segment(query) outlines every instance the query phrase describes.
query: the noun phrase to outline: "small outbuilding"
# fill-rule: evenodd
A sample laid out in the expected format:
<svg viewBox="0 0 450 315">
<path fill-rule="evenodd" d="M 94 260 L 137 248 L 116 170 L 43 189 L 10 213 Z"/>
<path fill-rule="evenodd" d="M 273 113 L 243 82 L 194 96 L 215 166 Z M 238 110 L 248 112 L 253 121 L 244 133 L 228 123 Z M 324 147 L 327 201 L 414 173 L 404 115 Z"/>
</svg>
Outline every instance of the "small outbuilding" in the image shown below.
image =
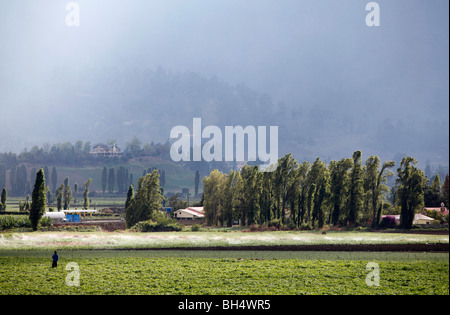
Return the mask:
<svg viewBox="0 0 450 315">
<path fill-rule="evenodd" d="M 87 214 L 88 215 L 89 215 L 92 220 L 92 214 L 98 211 L 94 210 L 62 210 L 61 213 L 62 211 L 65 215 L 68 222 L 80 222 L 80 219 L 82 215 L 85 220 Z"/>
<path fill-rule="evenodd" d="M 416 214 L 414 218 L 413 224 L 431 224 L 436 220 L 432 218 L 425 215 L 418 213 L 420 214 Z"/>
<path fill-rule="evenodd" d="M 189 207 L 185 209 L 180 209 L 174 212 L 174 215 L 176 219 L 185 219 L 189 220 L 198 219 L 204 219 L 204 214 L 203 207 Z"/>
<path fill-rule="evenodd" d="M 415 214 L 415 216 L 413 220 L 413 224 L 425 225 L 434 223 L 435 219 L 432 218 L 419 213 L 420 214 Z M 399 224 L 400 221 L 400 215 L 391 215 L 396 219 Z M 386 215 L 381 216 L 384 217 L 388 215 Z"/>
<path fill-rule="evenodd" d="M 58 223 L 62 223 L 67 221 L 66 217 L 64 212 L 46 212 L 43 216 L 43 217 L 47 217 L 52 219 L 53 222 Z"/>
</svg>

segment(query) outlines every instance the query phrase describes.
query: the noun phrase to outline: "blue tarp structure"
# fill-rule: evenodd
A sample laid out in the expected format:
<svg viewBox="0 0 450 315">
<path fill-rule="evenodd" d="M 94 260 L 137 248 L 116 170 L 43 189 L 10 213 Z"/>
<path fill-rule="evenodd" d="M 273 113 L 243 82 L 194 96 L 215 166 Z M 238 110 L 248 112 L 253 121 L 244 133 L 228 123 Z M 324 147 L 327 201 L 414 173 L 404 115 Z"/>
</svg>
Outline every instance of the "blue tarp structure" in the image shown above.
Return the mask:
<svg viewBox="0 0 450 315">
<path fill-rule="evenodd" d="M 76 214 L 66 214 L 66 218 L 68 222 L 80 222 L 80 215 Z"/>
</svg>

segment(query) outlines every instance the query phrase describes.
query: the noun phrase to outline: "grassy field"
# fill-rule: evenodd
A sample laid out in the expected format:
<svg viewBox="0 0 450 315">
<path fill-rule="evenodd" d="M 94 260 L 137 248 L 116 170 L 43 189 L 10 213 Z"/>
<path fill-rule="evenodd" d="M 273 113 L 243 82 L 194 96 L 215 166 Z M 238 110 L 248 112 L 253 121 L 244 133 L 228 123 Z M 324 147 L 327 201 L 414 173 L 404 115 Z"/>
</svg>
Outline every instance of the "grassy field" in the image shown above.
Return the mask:
<svg viewBox="0 0 450 315">
<path fill-rule="evenodd" d="M 426 295 L 449 294 L 449 253 L 353 252 L 243 251 L 228 250 L 224 251 L 154 250 L 163 247 L 215 246 L 234 247 L 251 245 L 298 244 L 374 244 L 449 243 L 448 235 L 434 235 L 350 232 L 330 232 L 323 236 L 320 232 L 279 231 L 275 232 L 207 231 L 203 232 L 156 233 L 52 232 L 0 233 L 0 294 L 106 294 L 235 295 L 372 294 L 422 294 Z M 366 281 L 371 269 L 366 269 L 369 262 L 375 262 L 379 268 L 379 286 L 369 286 Z M 72 279 L 73 263 L 78 268 L 79 282 L 74 286 L 68 285 L 67 279 Z M 60 259 L 58 268 L 50 269 L 53 250 L 59 251 Z"/>
<path fill-rule="evenodd" d="M 124 257 L 131 258 L 135 257 L 142 258 L 205 258 L 218 259 L 229 258 L 242 260 L 243 259 L 263 260 L 278 259 L 322 260 L 354 260 L 377 261 L 396 261 L 400 262 L 425 261 L 444 263 L 449 262 L 449 253 L 404 252 L 379 252 L 345 251 L 330 252 L 328 251 L 268 251 L 250 250 L 246 251 L 238 250 L 216 251 L 207 251 L 197 250 L 193 251 L 175 250 L 69 250 L 57 250 L 60 257 L 67 261 L 72 261 L 81 258 L 105 258 Z M 46 258 L 48 261 L 54 252 L 50 250 L 1 250 L 0 257 L 35 258 Z"/>
<path fill-rule="evenodd" d="M 405 262 L 393 261 L 378 261 L 380 286 L 371 286 L 365 281 L 370 275 L 366 268 L 368 261 L 362 260 L 313 260 L 291 259 L 267 259 L 263 260 L 226 258 L 123 257 L 111 258 L 82 258 L 61 259 L 58 268 L 52 269 L 48 258 L 30 257 L 0 257 L 0 294 L 132 294 L 159 295 L 163 294 L 184 295 L 252 295 L 357 294 L 424 294 L 431 295 L 440 294 L 449 295 L 448 262 L 416 261 Z M 66 271 L 65 266 L 69 263 L 76 263 L 79 282 L 74 286 L 67 285 L 75 280 L 73 268 Z"/>
</svg>

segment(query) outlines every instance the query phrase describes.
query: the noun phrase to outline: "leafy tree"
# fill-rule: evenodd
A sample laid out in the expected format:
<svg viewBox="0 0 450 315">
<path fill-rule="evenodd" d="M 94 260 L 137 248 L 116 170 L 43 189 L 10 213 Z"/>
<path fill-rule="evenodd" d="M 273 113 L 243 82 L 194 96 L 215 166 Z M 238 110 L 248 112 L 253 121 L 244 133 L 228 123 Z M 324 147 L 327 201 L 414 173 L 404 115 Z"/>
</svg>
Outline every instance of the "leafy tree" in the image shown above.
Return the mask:
<svg viewBox="0 0 450 315">
<path fill-rule="evenodd" d="M 384 185 L 387 176 L 393 176 L 392 172 L 389 172 L 389 169 L 395 166 L 395 161 L 389 161 L 384 163 L 379 171 L 380 164 L 380 160 L 378 156 L 374 156 L 372 155 L 366 160 L 365 165 L 365 172 L 364 176 L 365 180 L 366 194 L 370 196 L 370 200 L 372 211 L 372 228 L 377 227 L 380 220 L 381 215 L 381 211 L 378 211 L 381 200 L 382 193 L 388 189 L 386 185 Z"/>
<path fill-rule="evenodd" d="M 233 223 L 233 218 L 237 201 L 236 196 L 237 198 L 236 188 L 238 187 L 237 184 L 240 180 L 240 173 L 232 170 L 226 177 L 224 184 L 223 194 L 222 198 L 223 220 L 226 224 L 227 227 L 231 227 Z"/>
<path fill-rule="evenodd" d="M 281 218 L 284 223 L 285 216 L 285 212 L 286 204 L 288 200 L 288 193 L 292 185 L 295 181 L 296 170 L 298 167 L 298 162 L 293 158 L 291 154 L 287 154 L 287 155 L 279 159 L 277 168 L 275 172 L 275 181 L 274 179 L 275 187 L 275 192 L 277 196 L 278 205 L 276 214 L 279 220 Z"/>
<path fill-rule="evenodd" d="M 341 210 L 346 200 L 346 194 L 348 187 L 349 176 L 348 173 L 349 170 L 352 166 L 353 161 L 350 159 L 341 159 L 339 162 L 333 161 L 329 165 L 331 177 L 330 187 L 331 193 L 331 200 L 333 207 L 331 214 L 331 220 L 330 220 L 333 225 L 338 225 L 340 221 Z"/>
<path fill-rule="evenodd" d="M 126 152 L 132 155 L 133 156 L 138 156 L 141 152 L 141 148 L 142 142 L 136 137 L 134 137 L 130 142 L 126 144 Z"/>
<path fill-rule="evenodd" d="M 175 211 L 179 209 L 182 209 L 187 207 L 187 201 L 184 200 L 180 198 L 180 194 L 178 193 L 177 193 L 173 195 L 167 200 L 167 206 L 172 208 Z"/>
<path fill-rule="evenodd" d="M 434 178 L 433 179 L 431 187 L 436 190 L 440 192 L 441 186 L 440 181 L 439 174 L 436 174 Z"/>
<path fill-rule="evenodd" d="M 92 142 L 88 141 L 84 143 L 83 152 L 86 157 L 89 157 L 91 149 L 91 143 Z"/>
<path fill-rule="evenodd" d="M 306 222 L 310 224 L 312 220 L 311 215 L 311 213 L 313 208 L 315 193 L 316 189 L 316 185 L 317 184 L 313 183 L 309 186 L 307 201 L 307 215 Z"/>
<path fill-rule="evenodd" d="M 204 204 L 205 217 L 207 225 L 217 225 L 219 216 L 221 214 L 222 196 L 223 187 L 225 180 L 226 175 L 221 172 L 217 170 L 211 170 L 210 176 L 203 178 Z"/>
<path fill-rule="evenodd" d="M 300 217 L 300 210 L 299 212 L 300 206 L 299 199 L 301 195 L 303 187 L 304 186 L 309 165 L 303 163 L 299 166 L 297 162 L 297 166 L 293 174 L 292 174 L 290 182 L 288 186 L 287 197 L 287 202 L 290 209 L 290 217 L 293 223 L 297 225 Z M 264 184 L 263 186 L 262 190 L 265 190 Z"/>
<path fill-rule="evenodd" d="M 164 198 L 161 193 L 161 189 L 159 179 L 159 174 L 157 170 L 153 170 L 155 171 L 140 178 L 138 182 L 138 189 L 135 195 L 131 200 L 125 212 L 125 218 L 127 227 L 131 227 L 141 221 L 145 221 L 151 219 L 157 212 L 161 208 L 161 204 Z"/>
<path fill-rule="evenodd" d="M 59 212 L 63 207 L 63 200 L 64 196 L 65 186 L 64 184 L 60 184 L 62 185 L 57 189 L 55 193 L 56 194 L 57 204 L 57 208 Z"/>
<path fill-rule="evenodd" d="M 440 190 L 440 185 L 436 185 L 436 184 L 435 180 L 430 186 L 428 182 L 427 183 L 424 188 L 424 205 L 427 207 L 439 207 L 442 201 L 442 196 Z M 439 176 L 437 175 L 436 174 L 435 178 Z"/>
<path fill-rule="evenodd" d="M 32 228 L 35 232 L 37 229 L 39 221 L 45 212 L 46 200 L 46 192 L 45 194 L 46 189 L 44 172 L 42 168 L 37 172 L 34 188 L 32 194 L 32 202 L 30 210 L 29 218 L 31 222 Z"/>
<path fill-rule="evenodd" d="M 398 177 L 397 181 L 399 201 L 401 206 L 400 221 L 400 227 L 407 229 L 411 229 L 416 211 L 422 207 L 424 202 L 423 193 L 425 181 L 424 172 L 414 166 L 418 163 L 413 157 L 406 157 L 401 160 L 400 168 L 397 169 Z"/>
<path fill-rule="evenodd" d="M 325 218 L 324 205 L 325 203 L 328 199 L 330 194 L 329 193 L 329 181 L 328 176 L 327 176 L 323 178 L 319 188 L 316 188 L 314 207 L 313 214 L 313 225 L 317 219 L 317 225 L 320 229 L 324 226 Z"/>
<path fill-rule="evenodd" d="M 65 187 L 64 194 L 64 210 L 69 210 L 70 208 L 70 204 L 73 199 L 73 197 L 70 185 L 69 185 Z"/>
<path fill-rule="evenodd" d="M 83 209 L 89 209 L 89 186 L 92 182 L 92 178 L 89 178 L 87 181 L 82 184 L 84 189 L 83 197 L 84 197 Z"/>
<path fill-rule="evenodd" d="M 319 203 L 319 192 L 321 188 L 324 179 L 328 176 L 329 172 L 324 162 L 317 158 L 312 165 L 310 170 L 306 178 L 307 193 L 307 201 L 306 199 L 307 207 L 307 222 L 314 224 L 318 218 L 319 210 L 322 211 L 321 204 L 324 200 Z M 310 187 L 313 186 L 313 188 Z"/>
<path fill-rule="evenodd" d="M 70 204 L 73 199 L 73 197 L 70 185 L 69 184 L 69 177 L 66 177 L 64 181 L 64 190 L 63 194 L 64 200 L 64 210 L 69 210 L 70 208 Z"/>
<path fill-rule="evenodd" d="M 307 207 L 306 203 L 307 201 L 307 195 L 309 186 L 309 182 L 312 180 L 308 177 L 311 167 L 310 162 L 303 162 L 300 166 L 298 170 L 299 182 L 299 190 L 297 198 L 297 207 L 298 211 L 297 218 L 297 226 L 299 227 L 304 221 L 305 216 Z"/>
<path fill-rule="evenodd" d="M 449 175 L 448 173 L 445 177 L 444 184 L 443 182 L 442 189 L 442 197 L 444 201 L 444 203 L 448 208 L 450 203 L 449 190 Z"/>
<path fill-rule="evenodd" d="M 274 172 L 263 172 L 260 174 L 261 178 L 261 183 L 262 187 L 261 192 L 259 203 L 260 203 L 260 217 L 261 223 L 268 222 L 271 220 L 273 211 L 275 211 L 276 204 L 275 199 L 273 188 L 274 176 Z M 236 185 L 236 190 L 241 189 Z M 239 185 L 239 177 L 237 182 Z M 237 195 L 240 191 L 236 191 Z M 237 175 L 240 177 L 240 174 Z"/>
<path fill-rule="evenodd" d="M 353 225 L 357 223 L 358 215 L 363 206 L 363 197 L 364 193 L 363 188 L 363 174 L 361 156 L 361 151 L 356 151 L 353 155 L 353 165 L 351 173 L 351 178 L 350 185 L 349 194 L 348 219 L 349 223 Z"/>
<path fill-rule="evenodd" d="M 245 224 L 250 225 L 256 222 L 260 215 L 259 200 L 261 192 L 261 183 L 260 179 L 258 166 L 250 166 L 246 165 L 241 169 L 240 174 L 242 181 L 242 197 L 243 205 L 241 208 L 241 213 L 240 217 L 242 226 Z"/>
</svg>

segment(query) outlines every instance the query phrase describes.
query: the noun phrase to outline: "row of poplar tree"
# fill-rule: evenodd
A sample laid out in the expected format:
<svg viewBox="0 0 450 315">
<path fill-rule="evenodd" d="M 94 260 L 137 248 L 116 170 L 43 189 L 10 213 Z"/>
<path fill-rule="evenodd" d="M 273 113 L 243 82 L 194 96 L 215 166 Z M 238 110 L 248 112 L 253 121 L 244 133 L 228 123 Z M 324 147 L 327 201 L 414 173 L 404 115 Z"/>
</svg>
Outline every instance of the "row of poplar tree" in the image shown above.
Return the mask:
<svg viewBox="0 0 450 315">
<path fill-rule="evenodd" d="M 108 193 L 112 194 L 115 189 L 115 185 L 117 188 L 117 192 L 121 194 L 125 192 L 128 187 L 133 185 L 134 180 L 133 175 L 126 167 L 120 166 L 116 172 L 114 168 L 107 169 L 107 167 L 103 168 L 101 179 L 103 193 L 105 193 L 108 189 Z M 160 177 L 160 185 L 164 188 L 166 180 L 165 170 L 158 170 Z M 155 166 L 146 170 L 144 169 L 142 177 L 154 170 L 157 170 Z"/>
<path fill-rule="evenodd" d="M 36 167 L 32 169 L 30 175 L 30 182 L 28 179 L 28 173 L 25 164 L 21 164 L 13 167 L 11 169 L 9 177 L 10 182 L 11 190 L 10 192 L 11 196 L 23 196 L 31 193 L 33 186 L 32 180 L 37 171 Z M 52 168 L 51 173 L 47 166 L 42 167 L 47 180 L 47 185 L 52 187 L 52 190 L 55 191 L 57 184 L 57 179 L 58 175 L 55 167 Z M 6 187 L 6 167 L 4 164 L 0 164 L 0 190 L 2 187 Z"/>
<path fill-rule="evenodd" d="M 326 225 L 353 226 L 368 224 L 375 228 L 380 222 L 383 201 L 388 190 L 386 178 L 395 174 L 391 171 L 395 166 L 395 161 L 382 162 L 378 156 L 370 156 L 363 165 L 360 151 L 356 151 L 351 158 L 345 158 L 338 161 L 332 161 L 327 165 L 318 158 L 312 163 L 307 162 L 299 163 L 289 154 L 279 159 L 277 165 L 265 171 L 260 171 L 258 166 L 245 166 L 239 171 L 230 171 L 228 175 L 214 169 L 203 181 L 205 218 L 208 225 L 221 225 L 232 226 L 233 221 L 239 220 L 241 225 L 280 223 L 289 224 L 299 227 L 303 225 L 320 228 Z M 416 167 L 417 161 L 411 157 L 405 157 L 398 168 L 395 189 L 396 201 L 401 210 L 400 227 L 411 228 L 415 212 L 423 207 L 424 189 L 427 181 L 423 171 Z"/>
</svg>

